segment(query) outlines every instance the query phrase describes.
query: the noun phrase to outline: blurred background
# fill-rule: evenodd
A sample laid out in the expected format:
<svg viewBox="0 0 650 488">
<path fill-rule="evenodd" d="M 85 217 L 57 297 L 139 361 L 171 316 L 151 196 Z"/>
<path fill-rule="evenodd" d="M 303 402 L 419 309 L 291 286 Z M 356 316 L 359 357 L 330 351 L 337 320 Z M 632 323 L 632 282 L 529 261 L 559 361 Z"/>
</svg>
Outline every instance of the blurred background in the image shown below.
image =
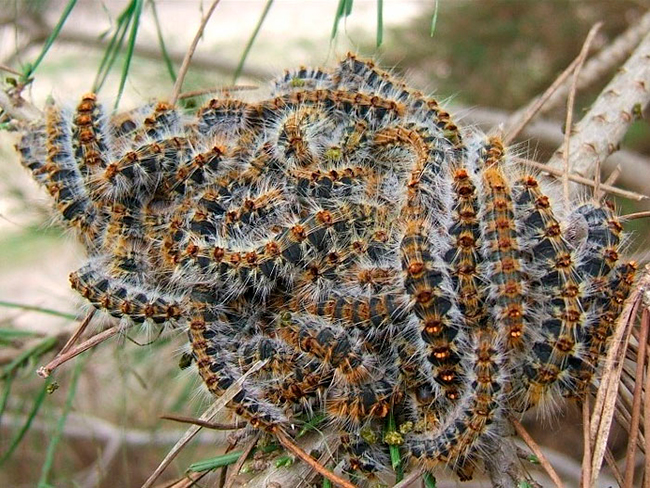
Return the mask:
<svg viewBox="0 0 650 488">
<path fill-rule="evenodd" d="M 159 419 L 164 413 L 197 416 L 209 405 L 192 368 L 183 371 L 178 366 L 186 340 L 180 335 L 157 338 L 144 330 L 113 339 L 65 366 L 47 384 L 34 373 L 36 367 L 48 361 L 77 324 L 73 318 L 83 316 L 80 299 L 69 289 L 67 275 L 83 263 L 83 252 L 61 228 L 51 225 L 48 199 L 21 167 L 13 149 L 17 135 L 0 130 L 0 416 L 0 486 L 139 487 L 184 430 L 181 425 Z M 485 0 L 409 1 L 221 0 L 200 41 L 184 85 L 185 91 L 238 84 L 258 86 L 246 97 L 263 97 L 269 81 L 284 69 L 302 65 L 331 66 L 349 50 L 376 59 L 380 65 L 403 76 L 409 84 L 444 101 L 462 124 L 476 124 L 490 130 L 547 88 L 579 52 L 589 29 L 597 21 L 605 22 L 592 46 L 599 51 L 646 14 L 650 4 L 648 0 Z M 66 8 L 73 8 L 23 94 L 40 108 L 50 98 L 72 104 L 104 76 L 100 96 L 109 103 L 117 101 L 120 84 L 125 81 L 118 108 L 125 111 L 151 99 L 168 97 L 185 53 L 210 2 L 187 0 L 126 1 L 0 0 L 0 64 L 23 73 L 36 59 Z M 526 424 L 535 438 L 543 445 L 568 486 L 578 486 L 582 439 L 578 412 L 570 406 L 543 424 L 533 417 Z M 650 195 L 650 128 L 646 118 L 634 122 L 622 145 L 624 153 L 603 168 L 603 180 L 620 163 L 619 187 Z M 565 101 L 546 111 L 517 141 L 520 152 L 543 163 L 562 142 Z M 179 479 L 192 463 L 220 453 L 227 439 L 208 432 L 184 450 L 159 481 Z M 630 222 L 625 228 L 634 234 L 628 252 L 647 262 L 650 239 L 648 219 Z M 577 119 L 615 72 L 619 62 L 578 92 Z M 114 51 L 112 70 L 99 70 L 113 41 L 124 30 L 124 43 Z M 622 214 L 650 209 L 634 201 L 615 200 Z M 611 453 L 617 458 L 625 441 L 625 432 L 615 426 Z M 460 483 L 441 477 L 437 486 L 455 486 Z M 215 476 L 204 478 L 198 486 L 213 486 Z M 17 78 L 10 72 L 1 73 L 7 84 Z M 606 470 L 602 487 L 614 483 Z M 127 68 L 129 45 L 133 45 L 133 58 Z M 352 5 L 348 16 L 339 6 Z M 489 482 L 477 480 L 474 486 L 489 486 Z M 378 22 L 378 4 L 384 6 Z M 139 19 L 132 13 L 142 7 Z"/>
</svg>

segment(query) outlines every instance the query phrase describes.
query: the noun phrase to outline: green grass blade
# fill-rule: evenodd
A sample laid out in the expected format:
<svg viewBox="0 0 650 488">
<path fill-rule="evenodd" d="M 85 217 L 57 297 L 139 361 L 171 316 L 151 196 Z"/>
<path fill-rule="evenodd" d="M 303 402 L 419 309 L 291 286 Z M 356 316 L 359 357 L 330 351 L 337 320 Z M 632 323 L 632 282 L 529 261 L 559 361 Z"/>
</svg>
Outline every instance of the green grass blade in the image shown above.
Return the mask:
<svg viewBox="0 0 650 488">
<path fill-rule="evenodd" d="M 69 15 L 76 4 L 78 0 L 69 0 L 59 20 L 50 34 L 47 39 L 39 55 L 35 61 L 26 67 L 21 80 L 23 82 L 27 82 L 31 76 L 35 71 L 42 61 L 59 34 Z"/>
<path fill-rule="evenodd" d="M 243 69 L 244 64 L 252 46 L 271 7 L 273 3 L 273 0 L 268 0 L 265 6 L 261 16 L 244 50 L 234 74 L 233 81 L 233 85 L 237 81 Z"/>
<path fill-rule="evenodd" d="M 40 334 L 35 332 L 15 329 L 5 328 L 0 328 L 0 341 L 10 342 L 16 339 L 39 336 Z"/>
<path fill-rule="evenodd" d="M 122 96 L 135 48 L 135 44 L 144 0 L 134 0 L 135 4 L 134 11 L 131 20 L 131 28 L 127 48 L 126 58 L 123 67 L 116 101 L 114 107 L 116 110 Z"/>
<path fill-rule="evenodd" d="M 437 488 L 436 482 L 436 478 L 429 473 L 424 473 L 423 477 L 425 488 Z"/>
<path fill-rule="evenodd" d="M 162 33 L 162 29 L 160 24 L 156 6 L 155 0 L 150 0 L 150 3 L 156 28 L 157 35 L 161 50 L 162 55 L 166 65 L 168 72 L 173 84 L 176 80 L 176 74 L 174 69 L 173 62 L 168 52 L 164 41 L 164 37 Z"/>
<path fill-rule="evenodd" d="M 332 488 L 332 484 L 330 480 L 328 478 L 324 477 L 323 476 L 322 488 Z"/>
<path fill-rule="evenodd" d="M 57 446 L 61 439 L 68 415 L 71 409 L 73 401 L 75 397 L 79 377 L 85 362 L 83 356 L 76 360 L 76 362 L 64 407 L 48 446 L 44 463 L 42 464 L 41 476 L 38 483 L 38 488 L 47 488 L 50 486 L 47 481 L 51 471 Z"/>
<path fill-rule="evenodd" d="M 434 0 L 434 13 L 432 19 L 430 30 L 430 36 L 433 37 L 436 27 L 437 23 L 438 13 L 439 4 L 438 0 Z"/>
<path fill-rule="evenodd" d="M 5 378 L 11 374 L 26 361 L 33 358 L 35 359 L 41 356 L 56 346 L 58 339 L 55 337 L 47 337 L 34 346 L 22 352 L 13 360 L 1 370 L 0 378 Z"/>
<path fill-rule="evenodd" d="M 311 419 L 305 423 L 295 438 L 300 438 L 312 430 L 318 427 L 319 424 L 325 420 L 326 416 L 323 414 L 317 414 Z"/>
<path fill-rule="evenodd" d="M 76 320 L 77 316 L 72 314 L 59 311 L 47 308 L 25 304 L 13 302 L 5 301 L 0 301 L 0 307 L 14 308 L 19 309 L 26 311 L 34 311 L 46 314 L 64 318 L 72 320 Z"/>
<path fill-rule="evenodd" d="M 243 453 L 243 451 L 235 451 L 230 453 L 197 462 L 190 465 L 187 471 L 198 472 L 208 471 L 236 463 L 239 458 Z"/>
<path fill-rule="evenodd" d="M 4 388 L 1 401 L 0 399 L 0 425 L 1 423 L 2 417 L 6 408 L 9 397 L 11 390 L 12 382 L 13 384 L 14 375 L 10 375 L 5 378 L 4 384 Z"/>
<path fill-rule="evenodd" d="M 377 23 L 376 46 L 380 47 L 383 41 L 383 0 L 377 0 Z"/>
<path fill-rule="evenodd" d="M 115 31 L 106 49 L 93 84 L 93 92 L 99 92 L 113 66 L 123 44 L 130 23 L 133 15 L 135 0 L 131 1 L 118 17 Z"/>
<path fill-rule="evenodd" d="M 339 0 L 339 3 L 336 8 L 336 14 L 334 14 L 334 24 L 332 27 L 332 34 L 330 35 L 330 39 L 334 39 L 339 29 L 339 23 L 343 17 L 351 14 L 348 12 L 348 4 L 347 0 Z M 350 12 L 352 11 L 352 6 L 350 3 L 349 9 L 350 7 Z"/>
<path fill-rule="evenodd" d="M 12 440 L 8 449 L 0 458 L 0 466 L 11 457 L 13 453 L 20 443 L 30 428 L 33 421 L 41 407 L 45 399 L 51 381 L 48 378 L 35 400 L 31 410 L 25 423 L 16 434 Z"/>
<path fill-rule="evenodd" d="M 390 457 L 392 466 L 396 474 L 396 482 L 400 482 L 403 478 L 404 474 L 403 469 L 403 464 L 401 458 L 400 450 L 398 445 L 390 443 L 388 444 Z M 389 415 L 386 427 L 386 434 L 395 433 L 396 431 L 396 426 L 392 410 Z"/>
<path fill-rule="evenodd" d="M 346 0 L 345 3 L 345 17 L 349 16 L 352 12 L 353 4 L 353 0 Z"/>
</svg>

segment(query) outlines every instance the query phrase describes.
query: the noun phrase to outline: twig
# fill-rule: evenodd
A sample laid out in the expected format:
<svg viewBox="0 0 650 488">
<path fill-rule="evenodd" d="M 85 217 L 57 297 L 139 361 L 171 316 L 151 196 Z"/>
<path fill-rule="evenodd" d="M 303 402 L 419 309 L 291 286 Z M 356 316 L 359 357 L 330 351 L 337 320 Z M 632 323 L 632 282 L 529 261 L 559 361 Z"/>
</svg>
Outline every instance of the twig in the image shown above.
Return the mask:
<svg viewBox="0 0 650 488">
<path fill-rule="evenodd" d="M 119 333 L 122 327 L 114 326 L 100 333 L 99 333 L 63 354 L 58 355 L 51 361 L 37 370 L 37 374 L 43 378 L 49 377 L 51 373 L 61 365 L 89 349 L 103 342 L 113 336 Z"/>
<path fill-rule="evenodd" d="M 567 126 L 567 132 L 571 133 L 570 144 L 570 171 L 589 178 L 595 167 L 595 161 L 599 159 L 603 160 L 615 151 L 631 123 L 635 120 L 635 111 L 637 107 L 645 107 L 650 100 L 650 33 L 648 33 L 628 60 L 595 101 L 588 112 L 572 130 Z M 565 147 L 564 143 L 555 153 L 548 164 L 557 167 L 563 167 Z"/>
<path fill-rule="evenodd" d="M 200 96 L 212 93 L 221 92 L 233 92 L 248 91 L 257 90 L 259 87 L 252 85 L 230 85 L 232 86 L 215 87 L 185 92 L 179 94 L 178 99 L 179 100 Z"/>
<path fill-rule="evenodd" d="M 593 486 L 599 474 L 615 409 L 615 405 L 618 394 L 618 386 L 623 364 L 626 348 L 637 311 L 643 295 L 650 284 L 650 267 L 646 267 L 644 275 L 638 283 L 633 296 L 628 301 L 619 319 L 608 351 L 604 368 L 601 377 L 601 383 L 598 391 L 591 421 L 590 442 L 594 447 L 592 461 L 590 486 Z"/>
<path fill-rule="evenodd" d="M 643 378 L 645 362 L 646 349 L 648 337 L 648 330 L 650 327 L 650 314 L 646 308 L 642 315 L 639 342 L 639 353 L 637 357 L 634 395 L 628 443 L 626 452 L 625 475 L 623 488 L 632 488 L 634 475 L 634 460 L 636 452 L 637 439 L 639 432 L 639 427 L 641 408 L 641 402 L 643 386 Z"/>
<path fill-rule="evenodd" d="M 353 484 L 327 469 L 303 450 L 295 443 L 291 439 L 286 433 L 281 430 L 277 430 L 276 436 L 280 443 L 288 450 L 301 459 L 313 469 L 336 485 L 346 488 L 355 488 Z"/>
<path fill-rule="evenodd" d="M 643 418 L 645 439 L 645 465 L 644 488 L 650 488 L 650 361 L 647 368 L 645 384 L 644 405 L 644 414 Z M 642 321 L 645 321 L 645 325 L 649 326 L 650 317 L 648 315 L 648 307 L 646 307 L 643 314 Z"/>
<path fill-rule="evenodd" d="M 94 316 L 97 309 L 93 308 L 84 319 L 82 322 L 65 344 L 59 352 L 56 357 L 67 352 L 76 342 L 86 329 L 89 324 Z"/>
<path fill-rule="evenodd" d="M 578 62 L 574 71 L 571 86 L 568 97 L 566 119 L 565 123 L 564 160 L 563 191 L 565 204 L 568 205 L 569 199 L 569 181 L 568 176 L 570 172 L 569 158 L 570 156 L 570 140 L 572 131 L 573 119 L 573 111 L 578 80 L 580 72 L 586 58 L 590 46 L 596 34 L 602 25 L 602 22 L 597 22 L 590 30 L 584 43 L 578 58 Z"/>
<path fill-rule="evenodd" d="M 8 114 L 14 119 L 29 122 L 42 118 L 42 113 L 34 106 L 20 97 L 15 97 L 11 96 L 4 91 L 0 89 L 0 108 Z"/>
<path fill-rule="evenodd" d="M 605 185 L 609 186 L 613 186 L 617 180 L 621 173 L 621 166 L 622 165 L 618 164 L 611 173 L 605 181 Z M 594 201 L 601 201 L 606 192 L 604 192 L 600 189 L 600 185 L 597 192 L 594 186 Z M 600 177 L 597 181 L 600 183 Z M 600 171 L 598 171 L 598 175 L 600 175 Z"/>
<path fill-rule="evenodd" d="M 258 442 L 261 434 L 260 430 L 254 434 L 252 439 L 247 443 L 243 450 L 241 455 L 233 467 L 231 474 L 223 488 L 231 488 L 234 484 L 235 480 L 239 473 L 243 465 L 251 452 Z"/>
<path fill-rule="evenodd" d="M 22 73 L 9 67 L 2 64 L 0 64 L 0 70 L 5 71 L 9 73 L 13 74 L 17 76 L 22 76 Z"/>
<path fill-rule="evenodd" d="M 581 410 L 582 410 L 583 430 L 583 451 L 584 449 L 582 464 L 582 470 L 580 482 L 580 488 L 589 488 L 589 484 L 591 477 L 591 455 L 590 432 L 590 418 L 591 414 L 590 409 L 590 396 L 587 394 L 584 399 Z"/>
<path fill-rule="evenodd" d="M 628 150 L 623 149 L 612 154 L 603 161 L 602 170 L 612 172 L 619 165 L 622 170 L 620 181 L 620 185 L 634 191 L 644 193 L 650 186 L 650 157 Z M 507 111 L 490 107 L 475 107 L 471 108 L 455 105 L 450 108 L 458 115 L 462 114 L 462 118 L 469 125 L 478 125 L 487 131 L 494 127 L 507 122 L 512 115 Z M 563 142 L 564 136 L 558 124 L 550 120 L 538 118 L 525 127 L 521 138 L 533 139 L 536 143 L 558 148 Z M 607 183 L 613 186 L 612 182 Z"/>
<path fill-rule="evenodd" d="M 642 16 L 638 23 L 632 25 L 623 33 L 587 61 L 581 71 L 580 79 L 577 88 L 581 90 L 586 88 L 602 78 L 606 74 L 611 72 L 625 60 L 637 46 L 650 29 L 650 11 Z M 547 113 L 561 105 L 567 97 L 570 86 L 566 83 L 555 92 L 541 109 L 540 114 Z"/>
<path fill-rule="evenodd" d="M 621 220 L 626 220 L 626 221 L 645 218 L 649 218 L 650 216 L 650 211 L 641 211 L 643 212 L 638 212 L 621 216 Z"/>
<path fill-rule="evenodd" d="M 548 460 L 545 456 L 540 447 L 528 433 L 520 422 L 514 417 L 510 416 L 509 419 L 517 433 L 537 457 L 541 465 L 549 476 L 557 488 L 563 488 L 563 483 Z"/>
<path fill-rule="evenodd" d="M 258 361 L 217 399 L 214 404 L 205 411 L 198 420 L 203 421 L 210 421 L 220 410 L 224 408 L 241 389 L 247 377 L 256 372 L 264 366 L 268 360 Z M 198 433 L 201 428 L 199 425 L 192 425 L 172 448 L 156 469 L 149 477 L 142 486 L 142 488 L 150 488 L 157 479 L 178 454 L 194 436 Z"/>
<path fill-rule="evenodd" d="M 546 90 L 542 95 L 535 98 L 524 108 L 515 112 L 511 118 L 506 124 L 504 142 L 507 146 L 513 141 L 538 112 L 539 112 L 546 102 L 565 81 L 568 77 L 576 68 L 580 62 L 582 55 L 582 51 L 565 69 Z M 589 39 L 585 40 L 585 45 Z"/>
<path fill-rule="evenodd" d="M 605 452 L 605 459 L 617 482 L 620 488 L 623 486 L 623 478 L 619 468 L 613 455 L 610 449 L 608 447 Z"/>
<path fill-rule="evenodd" d="M 393 488 L 406 488 L 410 486 L 414 482 L 417 480 L 424 474 L 422 470 L 417 468 L 405 476 L 403 480 L 393 486 Z"/>
<path fill-rule="evenodd" d="M 221 0 L 214 0 L 210 6 L 207 12 L 204 16 L 193 40 L 184 58 L 175 83 L 173 89 L 170 99 L 170 103 L 173 105 L 175 104 L 181 91 L 183 82 L 191 63 L 192 57 L 198 45 L 198 43 L 202 36 L 204 30 L 212 14 Z"/>
<path fill-rule="evenodd" d="M 605 183 L 600 185 L 600 190 L 609 193 L 637 201 L 642 201 L 650 199 L 650 196 L 626 190 Z M 514 158 L 517 162 L 528 165 L 554 176 L 564 176 L 564 171 L 548 165 L 548 164 L 539 163 L 528 159 L 520 158 Z M 569 180 L 587 186 L 594 187 L 595 185 L 594 181 L 585 177 L 573 174 L 568 175 Z"/>
<path fill-rule="evenodd" d="M 217 430 L 236 430 L 244 428 L 246 425 L 245 423 L 225 424 L 219 423 L 209 422 L 194 418 L 168 414 L 160 416 L 161 419 L 170 420 L 182 423 L 187 423 L 197 425 L 208 429 Z"/>
</svg>

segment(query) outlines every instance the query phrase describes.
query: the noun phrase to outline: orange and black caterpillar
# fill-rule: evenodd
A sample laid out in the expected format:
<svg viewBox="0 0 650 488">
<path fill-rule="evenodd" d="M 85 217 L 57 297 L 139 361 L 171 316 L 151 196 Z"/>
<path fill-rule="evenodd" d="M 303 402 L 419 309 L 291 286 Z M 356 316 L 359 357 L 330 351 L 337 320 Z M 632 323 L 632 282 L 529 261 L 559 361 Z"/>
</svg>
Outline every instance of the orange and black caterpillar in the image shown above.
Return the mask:
<svg viewBox="0 0 650 488">
<path fill-rule="evenodd" d="M 274 82 L 272 97 L 258 102 L 218 97 L 192 112 L 161 101 L 111 117 L 93 94 L 85 95 L 74 109 L 47 106 L 43 120 L 24 125 L 17 147 L 25 167 L 50 194 L 62 223 L 75 231 L 90 261 L 70 276 L 72 285 L 92 306 L 125 322 L 182 328 L 188 333 L 193 358 L 206 388 L 218 398 L 261 360 L 266 365 L 245 379 L 228 406 L 252 426 L 274 434 L 321 414 L 330 428 L 340 430 L 346 469 L 352 475 L 380 476 L 389 469 L 387 447 L 366 432 L 383 432 L 388 418 L 406 426 L 392 442 L 401 442 L 403 452 L 430 472 L 448 465 L 466 480 L 506 430 L 507 417 L 563 397 L 583 399 L 598 373 L 598 366 L 634 281 L 636 265 L 619 257 L 622 229 L 610 204 L 586 201 L 567 216 L 536 176 L 516 168 L 500 138 L 457 126 L 443 107 L 373 63 L 349 54 L 335 69 L 305 68 L 286 72 Z"/>
</svg>

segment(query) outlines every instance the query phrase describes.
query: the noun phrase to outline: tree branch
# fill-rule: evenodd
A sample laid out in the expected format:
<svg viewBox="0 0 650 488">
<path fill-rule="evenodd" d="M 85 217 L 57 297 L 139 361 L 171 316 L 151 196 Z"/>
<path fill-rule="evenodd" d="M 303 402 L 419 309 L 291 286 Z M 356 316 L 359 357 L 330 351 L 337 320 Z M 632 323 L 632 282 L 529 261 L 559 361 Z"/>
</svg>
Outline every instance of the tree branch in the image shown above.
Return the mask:
<svg viewBox="0 0 650 488">
<path fill-rule="evenodd" d="M 572 131 L 569 148 L 571 156 L 570 167 L 571 172 L 588 178 L 592 177 L 598 161 L 603 161 L 617 149 L 630 124 L 635 120 L 635 114 L 650 102 L 650 33 L 648 33 L 636 50 L 598 97 L 588 112 Z M 550 166 L 561 167 L 565 148 L 560 146 L 549 161 Z"/>
</svg>

